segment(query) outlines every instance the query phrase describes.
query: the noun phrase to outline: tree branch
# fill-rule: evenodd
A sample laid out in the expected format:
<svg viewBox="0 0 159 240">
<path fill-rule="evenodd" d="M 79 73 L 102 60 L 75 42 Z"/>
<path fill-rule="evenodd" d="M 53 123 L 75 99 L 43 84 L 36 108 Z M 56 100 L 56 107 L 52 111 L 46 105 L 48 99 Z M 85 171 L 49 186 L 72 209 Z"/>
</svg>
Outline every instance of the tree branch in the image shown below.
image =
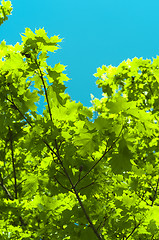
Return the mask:
<svg viewBox="0 0 159 240">
<path fill-rule="evenodd" d="M 153 197 L 152 198 L 152 202 L 151 206 L 153 206 L 155 200 L 157 195 L 158 188 L 159 182 L 159 178 L 158 178 L 156 187 L 154 193 Z"/>
<path fill-rule="evenodd" d="M 15 197 L 17 200 L 17 179 L 16 174 L 15 161 L 13 147 L 12 132 L 9 126 L 9 130 L 10 142 L 11 154 L 12 158 L 11 156 L 12 160 L 13 173 L 14 179 L 14 185 Z"/>
<path fill-rule="evenodd" d="M 59 162 L 61 165 L 66 177 L 67 177 L 70 183 L 72 189 L 75 194 L 80 205 L 82 210 L 83 210 L 85 216 L 89 223 L 91 228 L 99 240 L 103 240 L 103 239 L 98 232 L 95 227 L 86 211 L 86 210 L 77 191 L 75 186 L 72 181 L 65 167 L 64 166 L 59 153 L 59 150 L 56 139 L 55 141 L 57 152 Z"/>
<path fill-rule="evenodd" d="M 39 70 L 41 81 L 42 79 L 42 82 L 44 89 L 45 94 L 48 107 L 50 118 L 52 122 L 52 115 L 49 101 L 46 87 L 44 79 L 43 74 L 38 63 L 36 58 L 35 57 L 35 62 Z"/>
<path fill-rule="evenodd" d="M 71 191 L 72 193 L 72 190 L 67 188 L 68 187 L 63 186 L 60 182 L 56 177 L 55 175 L 54 177 L 55 179 L 60 186 L 68 191 Z"/>
<path fill-rule="evenodd" d="M 106 221 L 107 221 L 109 217 L 108 218 L 107 214 L 103 217 L 103 221 L 101 221 L 101 222 L 97 228 L 97 230 L 103 228 L 103 226 L 104 226 Z"/>
<path fill-rule="evenodd" d="M 139 226 L 141 223 L 138 223 L 133 229 L 131 233 L 126 237 L 126 240 L 130 237 L 131 237 L 131 236 L 134 232 Z"/>
<path fill-rule="evenodd" d="M 107 146 L 103 154 L 95 164 L 88 170 L 84 176 L 80 178 L 80 181 L 78 181 L 78 183 L 83 180 L 96 166 L 105 156 L 113 147 L 116 142 L 118 141 L 123 129 L 123 126 L 120 132 L 118 137 L 117 138 L 112 144 L 107 151 Z"/>
<path fill-rule="evenodd" d="M 86 218 L 88 221 L 90 225 L 90 226 L 99 240 L 102 240 L 103 239 L 101 235 L 100 237 L 100 235 L 96 229 L 89 216 L 86 211 L 84 206 L 78 193 L 74 187 L 74 191 L 80 205 L 84 213 Z"/>
<path fill-rule="evenodd" d="M 31 127 L 34 127 L 32 125 L 24 115 L 20 110 L 15 104 L 14 102 L 6 97 L 7 100 L 13 105 L 15 110 L 17 110 L 20 114 Z"/>
<path fill-rule="evenodd" d="M 78 191 L 79 192 L 83 189 L 84 189 L 94 184 L 95 182 L 95 181 L 85 186 L 80 188 Z"/>
<path fill-rule="evenodd" d="M 33 126 L 29 121 L 20 110 L 15 104 L 14 101 L 9 100 L 11 99 L 5 98 L 15 107 L 15 111 L 16 109 L 26 121 L 29 125 L 32 129 L 33 127 Z M 46 140 L 42 138 L 42 140 L 45 144 L 51 151 L 52 153 L 56 155 L 57 158 L 57 154 L 56 153 L 50 146 L 46 141 Z"/>
<path fill-rule="evenodd" d="M 0 174 L 0 180 L 1 180 L 0 184 L 8 197 L 10 200 L 14 200 L 13 196 L 12 196 L 6 187 L 3 182 L 3 179 L 1 173 Z"/>
</svg>

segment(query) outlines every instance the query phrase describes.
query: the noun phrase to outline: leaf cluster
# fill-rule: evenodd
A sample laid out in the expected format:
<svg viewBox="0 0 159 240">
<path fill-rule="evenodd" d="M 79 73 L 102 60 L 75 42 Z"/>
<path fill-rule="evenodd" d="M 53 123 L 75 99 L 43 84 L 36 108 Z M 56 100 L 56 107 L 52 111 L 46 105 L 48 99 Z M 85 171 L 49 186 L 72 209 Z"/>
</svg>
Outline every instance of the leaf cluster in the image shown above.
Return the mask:
<svg viewBox="0 0 159 240">
<path fill-rule="evenodd" d="M 3 0 L 1 1 L 0 10 L 0 26 L 4 21 L 8 20 L 8 16 L 11 15 L 12 10 L 11 1 L 7 0 L 8 1 Z"/>
<path fill-rule="evenodd" d="M 65 68 L 60 62 L 51 67 L 46 63 L 50 52 L 54 53 L 59 47 L 61 40 L 58 36 L 48 37 L 44 29 L 38 29 L 33 32 L 27 27 L 22 35 L 22 44 L 8 45 L 3 40 L 0 45 L 0 180 L 0 236 L 1 240 L 12 239 L 49 239 L 111 239 L 135 240 L 146 239 L 159 239 L 159 223 L 158 219 L 159 209 L 159 159 L 158 148 L 159 142 L 158 111 L 159 57 L 150 61 L 136 58 L 122 62 L 118 67 L 106 66 L 97 69 L 97 86 L 103 90 L 103 97 L 99 99 L 92 97 L 92 108 L 86 108 L 82 103 L 73 101 L 65 91 L 65 81 L 70 80 L 64 72 Z M 10 13 L 11 9 L 10 1 L 2 1 L 1 9 L 6 7 L 6 15 Z M 41 98 L 45 99 L 41 115 L 36 108 L 40 103 Z"/>
</svg>

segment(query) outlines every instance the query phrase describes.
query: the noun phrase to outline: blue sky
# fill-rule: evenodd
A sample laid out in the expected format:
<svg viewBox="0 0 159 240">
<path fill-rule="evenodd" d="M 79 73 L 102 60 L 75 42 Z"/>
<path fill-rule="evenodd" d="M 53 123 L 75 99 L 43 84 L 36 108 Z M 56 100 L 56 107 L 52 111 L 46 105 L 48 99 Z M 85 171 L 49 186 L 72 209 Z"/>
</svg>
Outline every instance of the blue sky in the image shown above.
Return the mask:
<svg viewBox="0 0 159 240">
<path fill-rule="evenodd" d="M 64 40 L 60 43 L 61 49 L 59 50 L 48 59 L 48 63 L 53 66 L 59 62 L 67 66 L 65 73 L 72 80 L 67 83 L 67 91 L 73 100 L 80 101 L 86 106 L 91 106 L 90 101 L 90 96 L 91 92 L 95 97 L 102 98 L 101 91 L 95 84 L 96 79 L 93 75 L 98 67 L 105 65 L 109 65 L 118 66 L 122 61 L 136 57 L 151 58 L 159 54 L 159 33 L 158 29 L 159 23 L 158 13 L 159 9 L 159 0 L 119 0 L 82 0 L 78 1 L 70 0 L 22 0 L 12 0 L 13 9 L 12 16 L 10 16 L 8 21 L 3 24 L 0 28 L 0 42 L 4 39 L 7 41 L 7 44 L 14 44 L 21 41 L 20 34 L 24 32 L 26 27 L 30 27 L 32 31 L 44 27 L 49 36 L 58 35 Z"/>
</svg>

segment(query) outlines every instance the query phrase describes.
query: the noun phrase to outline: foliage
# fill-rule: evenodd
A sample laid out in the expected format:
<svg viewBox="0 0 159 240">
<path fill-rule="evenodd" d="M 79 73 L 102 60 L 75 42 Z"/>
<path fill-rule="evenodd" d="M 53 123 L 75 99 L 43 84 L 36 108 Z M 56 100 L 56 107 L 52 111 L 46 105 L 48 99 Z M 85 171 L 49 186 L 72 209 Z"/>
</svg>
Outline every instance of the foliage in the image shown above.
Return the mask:
<svg viewBox="0 0 159 240">
<path fill-rule="evenodd" d="M 22 37 L 22 43 L 11 46 L 2 41 L 0 45 L 0 170 L 0 236 L 1 240 L 12 239 L 38 239 L 70 239 L 74 240 L 97 239 L 128 239 L 132 240 L 149 239 L 159 239 L 159 198 L 158 194 L 159 176 L 159 162 L 158 141 L 159 137 L 158 116 L 159 99 L 158 95 L 159 81 L 159 57 L 152 60 L 135 59 L 122 62 L 118 67 L 106 66 L 96 69 L 97 84 L 103 91 L 103 96 L 100 100 L 92 97 L 92 107 L 88 108 L 72 100 L 65 92 L 65 81 L 70 80 L 63 72 L 66 67 L 59 63 L 52 67 L 47 65 L 48 53 L 57 51 L 61 39 L 57 36 L 48 38 L 44 29 L 35 30 L 35 34 L 27 27 Z M 37 111 L 37 107 L 42 96 L 46 99 L 42 116 Z M 9 2 L 1 1 L 7 10 L 3 17 L 11 11 Z M 95 111 L 97 117 L 93 118 Z"/>
<path fill-rule="evenodd" d="M 8 17 L 6 16 L 11 15 L 12 9 L 11 5 L 11 1 L 6 1 L 2 0 L 1 2 L 0 11 L 0 26 L 4 21 L 8 20 Z"/>
</svg>

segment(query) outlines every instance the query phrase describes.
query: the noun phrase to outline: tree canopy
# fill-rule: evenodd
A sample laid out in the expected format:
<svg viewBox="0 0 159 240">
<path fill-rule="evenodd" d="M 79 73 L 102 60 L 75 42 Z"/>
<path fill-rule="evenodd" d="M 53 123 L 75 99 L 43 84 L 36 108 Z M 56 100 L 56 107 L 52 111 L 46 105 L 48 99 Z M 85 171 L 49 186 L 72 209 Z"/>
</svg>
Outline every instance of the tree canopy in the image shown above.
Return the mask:
<svg viewBox="0 0 159 240">
<path fill-rule="evenodd" d="M 21 36 L 23 42 L 8 46 L 4 40 L 0 45 L 0 195 L 0 238 L 4 240 L 11 239 L 23 240 L 32 239 L 41 240 L 51 239 L 94 240 L 98 239 L 103 240 L 125 239 L 136 240 L 159 239 L 159 153 L 158 149 L 159 141 L 159 127 L 158 123 L 159 111 L 159 56 L 152 60 L 147 60 L 135 58 L 131 60 L 123 61 L 118 67 L 108 66 L 103 66 L 94 74 L 97 78 L 97 86 L 103 90 L 103 95 L 101 99 L 94 98 L 92 94 L 92 108 L 85 107 L 82 103 L 73 101 L 65 91 L 65 82 L 70 80 L 64 72 L 65 66 L 57 62 L 53 67 L 47 64 L 48 54 L 55 52 L 59 47 L 61 40 L 58 36 L 48 37 L 44 29 L 39 29 L 34 32 L 27 28 Z M 12 12 L 11 2 L 2 0 L 0 10 L 0 25 L 4 22 Z M 42 96 L 45 100 L 42 114 L 38 113 L 37 107 Z"/>
</svg>

